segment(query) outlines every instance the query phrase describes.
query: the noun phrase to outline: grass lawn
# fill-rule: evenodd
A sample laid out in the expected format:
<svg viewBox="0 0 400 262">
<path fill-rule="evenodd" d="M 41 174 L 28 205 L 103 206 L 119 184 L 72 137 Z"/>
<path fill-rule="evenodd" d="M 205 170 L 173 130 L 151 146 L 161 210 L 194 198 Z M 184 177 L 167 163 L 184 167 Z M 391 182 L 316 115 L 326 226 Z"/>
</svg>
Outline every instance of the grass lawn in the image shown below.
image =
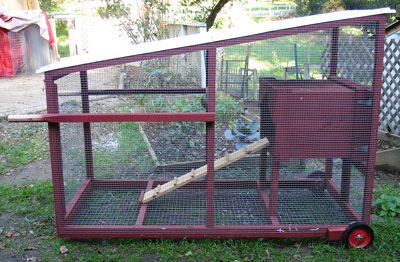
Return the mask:
<svg viewBox="0 0 400 262">
<path fill-rule="evenodd" d="M 15 129 L 8 127 L 12 124 L 6 124 L 0 120 L 0 175 L 4 174 L 8 171 L 10 171 L 20 165 L 26 164 L 36 160 L 48 157 L 47 134 L 47 129 L 46 125 L 42 123 L 28 124 L 14 124 Z"/>
<path fill-rule="evenodd" d="M 257 69 L 259 77 L 274 77 L 278 79 L 283 79 L 284 75 L 283 67 L 295 67 L 294 45 L 296 44 L 297 58 L 298 67 L 310 63 L 311 65 L 315 64 L 319 65 L 323 63 L 321 56 L 324 51 L 324 47 L 322 43 L 322 38 L 318 37 L 318 35 L 307 35 L 295 36 L 289 36 L 254 42 L 250 44 L 249 53 L 249 69 Z M 227 47 L 224 48 L 224 60 L 245 60 L 248 50 L 248 44 L 241 44 Z M 289 74 L 288 79 L 295 79 L 295 74 Z M 242 67 L 245 65 L 237 63 L 238 66 Z"/>
<path fill-rule="evenodd" d="M 36 257 L 43 261 L 396 261 L 400 256 L 400 224 L 398 219 L 387 219 L 385 224 L 373 224 L 376 237 L 373 246 L 362 250 L 345 248 L 341 242 L 329 242 L 324 239 L 234 239 L 230 238 L 226 239 L 60 239 L 56 237 L 53 204 L 52 186 L 50 180 L 17 185 L 0 185 L 0 261 L 24 261 L 28 258 Z M 64 246 L 69 250 L 65 255 L 60 254 L 60 246 Z"/>
</svg>

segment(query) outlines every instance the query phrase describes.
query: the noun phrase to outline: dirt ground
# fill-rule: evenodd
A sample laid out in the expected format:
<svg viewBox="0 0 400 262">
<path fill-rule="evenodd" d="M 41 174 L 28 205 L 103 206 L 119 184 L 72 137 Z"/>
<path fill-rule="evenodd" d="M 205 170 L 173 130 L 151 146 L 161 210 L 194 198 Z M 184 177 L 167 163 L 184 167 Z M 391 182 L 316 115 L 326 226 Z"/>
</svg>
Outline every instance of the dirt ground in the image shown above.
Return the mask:
<svg viewBox="0 0 400 262">
<path fill-rule="evenodd" d="M 38 74 L 28 75 L 23 74 L 10 77 L 0 77 L 0 118 L 12 114 L 23 114 L 32 113 L 46 109 L 46 102 L 44 88 L 44 74 Z"/>
<path fill-rule="evenodd" d="M 44 180 L 51 179 L 51 174 L 50 159 L 45 159 L 43 160 L 39 160 L 22 166 L 12 171 L 8 174 L 0 176 L 0 184 L 17 184 L 25 182 L 29 182 L 37 180 Z"/>
</svg>

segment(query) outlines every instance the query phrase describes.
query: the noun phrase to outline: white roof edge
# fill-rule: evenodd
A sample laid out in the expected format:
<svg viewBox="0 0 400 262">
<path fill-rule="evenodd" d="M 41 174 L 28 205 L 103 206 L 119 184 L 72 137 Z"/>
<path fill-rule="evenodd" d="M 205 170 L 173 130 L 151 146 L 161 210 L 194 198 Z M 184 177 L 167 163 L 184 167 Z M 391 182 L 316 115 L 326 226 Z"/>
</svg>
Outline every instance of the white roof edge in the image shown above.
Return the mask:
<svg viewBox="0 0 400 262">
<path fill-rule="evenodd" d="M 117 50 L 116 52 L 105 54 L 89 54 L 70 57 L 38 69 L 35 73 L 40 73 L 76 66 L 105 61 L 110 59 L 114 59 L 128 57 L 143 54 L 170 50 L 183 47 L 192 46 L 200 44 L 204 44 L 244 37 L 257 34 L 281 30 L 322 23 L 331 22 L 355 18 L 367 17 L 375 15 L 395 13 L 396 11 L 389 8 L 379 8 L 381 9 L 361 10 L 350 10 L 314 15 L 274 21 L 258 25 L 252 28 L 240 29 L 232 29 L 191 35 L 141 44 L 132 46 L 132 49 L 126 50 Z M 118 49 L 118 46 L 114 46 L 109 49 Z M 267 23 L 268 27 L 265 26 Z"/>
</svg>

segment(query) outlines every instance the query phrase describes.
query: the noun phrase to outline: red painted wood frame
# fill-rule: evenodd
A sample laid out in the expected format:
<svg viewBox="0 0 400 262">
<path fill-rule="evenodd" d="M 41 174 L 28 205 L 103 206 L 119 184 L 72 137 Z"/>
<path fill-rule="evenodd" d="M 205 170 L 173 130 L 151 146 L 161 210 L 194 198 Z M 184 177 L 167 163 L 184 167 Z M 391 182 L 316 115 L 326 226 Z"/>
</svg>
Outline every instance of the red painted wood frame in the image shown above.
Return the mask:
<svg viewBox="0 0 400 262">
<path fill-rule="evenodd" d="M 362 165 L 366 179 L 364 194 L 363 212 L 361 216 L 351 206 L 344 203 L 341 207 L 352 220 L 369 222 L 372 196 L 374 166 L 378 123 L 380 90 L 383 61 L 384 30 L 386 19 L 386 15 L 377 15 L 368 17 L 349 19 L 270 32 L 211 43 L 121 58 L 64 68 L 46 72 L 45 77 L 47 107 L 49 119 L 49 137 L 54 193 L 57 232 L 60 237 L 139 237 L 143 238 L 156 237 L 326 237 L 331 240 L 339 240 L 347 225 L 300 225 L 296 226 L 280 225 L 274 214 L 276 215 L 277 197 L 272 194 L 273 200 L 269 199 L 264 189 L 267 187 L 276 188 L 286 183 L 286 186 L 312 185 L 315 181 L 311 179 L 301 179 L 286 181 L 281 181 L 273 176 L 271 180 L 267 181 L 261 171 L 259 179 L 251 181 L 219 180 L 214 180 L 214 133 L 216 48 L 302 33 L 306 33 L 318 30 L 333 29 L 333 36 L 337 27 L 376 22 L 378 26 L 376 38 L 373 95 L 374 102 L 373 109 L 372 128 L 369 144 L 370 148 L 368 156 Z M 186 53 L 208 49 L 207 72 L 208 112 L 201 114 L 197 113 L 182 115 L 169 115 L 155 114 L 150 118 L 154 121 L 186 121 L 206 121 L 207 139 L 207 153 L 206 160 L 208 165 L 206 181 L 196 181 L 190 184 L 196 187 L 206 187 L 207 193 L 207 220 L 205 226 L 147 226 L 142 224 L 146 214 L 147 204 L 141 205 L 136 225 L 128 226 L 83 226 L 73 225 L 69 223 L 83 203 L 87 194 L 94 187 L 117 185 L 123 187 L 147 189 L 153 188 L 164 181 L 152 181 L 142 180 L 128 181 L 98 180 L 93 177 L 93 172 L 91 150 L 90 122 L 125 121 L 149 121 L 138 114 L 104 114 L 100 115 L 90 114 L 88 99 L 89 95 L 99 95 L 103 92 L 89 90 L 87 83 L 87 70 Z M 271 216 L 271 225 L 257 226 L 219 226 L 214 224 L 214 214 L 213 199 L 214 189 L 220 187 L 236 187 L 244 185 L 257 189 L 264 204 L 266 213 Z M 60 122 L 85 122 L 83 127 L 87 167 L 87 179 L 66 208 L 65 204 L 60 129 Z M 74 72 L 81 72 L 81 80 L 82 114 L 70 115 L 59 114 L 58 95 L 55 80 Z M 328 177 L 328 191 L 336 199 L 342 199 L 342 193 L 335 183 Z M 335 52 L 332 51 L 331 68 L 336 66 Z M 332 170 L 332 160 L 328 159 L 326 163 L 326 170 Z M 265 159 L 266 149 L 261 152 L 261 160 Z M 265 170 L 265 164 L 260 164 L 260 171 Z M 114 91 L 102 90 L 106 93 Z M 333 42 L 332 47 L 338 44 Z"/>
</svg>

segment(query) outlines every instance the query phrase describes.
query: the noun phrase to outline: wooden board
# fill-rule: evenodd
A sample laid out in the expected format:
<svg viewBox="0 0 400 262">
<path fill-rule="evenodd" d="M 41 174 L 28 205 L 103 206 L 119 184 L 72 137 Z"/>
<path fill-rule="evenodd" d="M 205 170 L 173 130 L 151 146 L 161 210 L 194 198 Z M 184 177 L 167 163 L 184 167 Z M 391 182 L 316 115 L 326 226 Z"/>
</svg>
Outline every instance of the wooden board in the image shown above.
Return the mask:
<svg viewBox="0 0 400 262">
<path fill-rule="evenodd" d="M 11 122 L 44 122 L 44 116 L 42 115 L 9 115 L 8 117 L 8 121 Z"/>
<path fill-rule="evenodd" d="M 207 165 L 205 165 L 185 174 L 179 177 L 175 177 L 174 179 L 151 190 L 147 191 L 144 195 L 142 202 L 146 203 L 154 199 L 170 192 L 206 175 L 207 173 Z M 255 142 L 221 158 L 215 160 L 214 165 L 214 169 L 217 170 L 226 166 L 243 158 L 247 155 L 251 153 L 255 152 L 267 146 L 269 142 L 267 138 L 264 138 Z"/>
</svg>

